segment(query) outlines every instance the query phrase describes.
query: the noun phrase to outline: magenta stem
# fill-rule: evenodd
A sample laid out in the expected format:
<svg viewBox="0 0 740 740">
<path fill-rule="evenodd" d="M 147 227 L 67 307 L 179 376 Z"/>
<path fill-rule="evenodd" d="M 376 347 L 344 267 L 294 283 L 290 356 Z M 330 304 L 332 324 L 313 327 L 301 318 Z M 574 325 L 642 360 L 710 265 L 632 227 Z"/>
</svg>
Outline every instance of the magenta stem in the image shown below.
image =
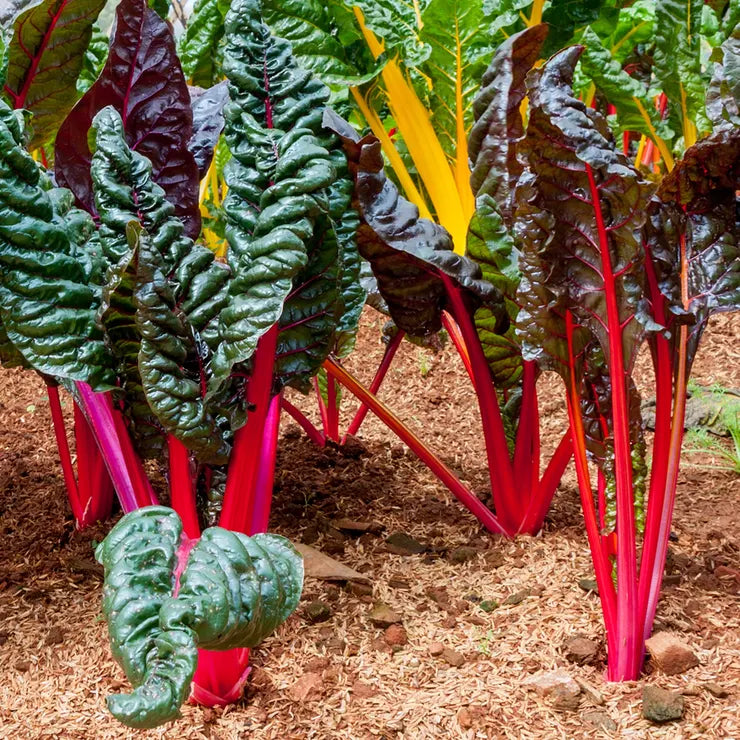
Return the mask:
<svg viewBox="0 0 740 740">
<path fill-rule="evenodd" d="M 302 428 L 307 435 L 317 446 L 321 447 L 325 446 L 325 438 L 322 434 L 302 412 L 294 405 L 289 401 L 283 397 L 281 403 L 282 407 Z"/>
<path fill-rule="evenodd" d="M 382 360 L 369 387 L 370 392 L 377 395 L 390 367 L 398 349 L 406 333 L 401 330 L 399 330 L 386 346 Z M 355 436 L 358 432 L 370 408 L 366 404 L 362 403 L 356 413 L 346 432 L 344 440 L 349 435 Z"/>
</svg>

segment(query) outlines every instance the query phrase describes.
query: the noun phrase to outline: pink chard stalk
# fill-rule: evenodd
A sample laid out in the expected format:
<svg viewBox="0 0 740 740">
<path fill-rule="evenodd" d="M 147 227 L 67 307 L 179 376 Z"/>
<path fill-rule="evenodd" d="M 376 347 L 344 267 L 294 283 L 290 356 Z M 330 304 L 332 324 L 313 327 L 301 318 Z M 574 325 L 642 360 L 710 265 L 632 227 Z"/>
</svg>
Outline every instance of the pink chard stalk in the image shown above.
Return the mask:
<svg viewBox="0 0 740 740">
<path fill-rule="evenodd" d="M 516 189 L 515 235 L 522 251 L 518 327 L 527 358 L 559 373 L 564 379 L 579 489 L 607 631 L 610 680 L 634 680 L 640 675 L 646 638 L 650 635 L 661 585 L 675 496 L 684 421 L 687 380 L 700 337 L 711 312 L 736 309 L 740 301 L 740 256 L 736 240 L 736 194 L 740 134 L 735 126 L 717 125 L 714 132 L 690 148 L 656 190 L 616 147 L 605 117 L 576 99 L 571 88 L 575 66 L 583 49 L 577 46 L 561 51 L 527 78 L 530 115 L 525 137 L 519 148 L 524 169 Z M 631 375 L 641 341 L 648 340 L 652 352 L 657 398 L 656 428 L 649 484 L 639 396 Z M 594 492 L 589 461 L 597 467 L 597 486 Z"/>
</svg>

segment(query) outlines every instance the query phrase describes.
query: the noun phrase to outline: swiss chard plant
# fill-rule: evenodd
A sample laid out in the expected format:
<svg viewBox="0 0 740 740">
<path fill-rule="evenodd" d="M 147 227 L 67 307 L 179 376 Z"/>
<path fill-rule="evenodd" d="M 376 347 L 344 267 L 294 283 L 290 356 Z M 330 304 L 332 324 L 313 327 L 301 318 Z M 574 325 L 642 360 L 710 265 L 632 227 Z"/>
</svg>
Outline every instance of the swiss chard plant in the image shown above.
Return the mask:
<svg viewBox="0 0 740 740">
<path fill-rule="evenodd" d="M 70 189 L 52 188 L 49 175 L 24 149 L 23 115 L 1 104 L 5 200 L 0 247 L 3 361 L 29 364 L 73 392 L 78 423 L 92 449 L 98 449 L 125 513 L 130 514 L 165 499 L 190 540 L 199 540 L 190 558 L 207 551 L 207 541 L 225 553 L 211 555 L 224 569 L 238 567 L 240 534 L 264 533 L 268 522 L 283 387 L 305 388 L 333 347 L 351 339 L 365 298 L 355 286 L 359 261 L 353 239 L 357 217 L 349 206 L 352 185 L 340 143 L 321 126 L 329 89 L 294 61 L 289 44 L 270 35 L 256 0 L 234 1 L 225 21 L 227 92 L 223 84 L 191 96 L 177 57 L 170 27 L 142 0 L 121 0 L 105 66 L 61 124 L 53 152 L 56 182 Z M 291 580 L 290 600 L 246 613 L 241 638 L 210 638 L 187 617 L 196 637 L 174 626 L 171 634 L 153 634 L 145 649 L 162 648 L 161 659 L 126 670 L 138 690 L 131 699 L 113 699 L 111 709 L 132 726 L 150 726 L 170 718 L 187 694 L 206 704 L 236 701 L 246 680 L 248 649 L 294 608 L 301 580 L 294 557 L 274 572 L 253 553 L 245 579 Z M 229 191 L 222 208 L 228 252 L 224 260 L 193 239 L 201 234 L 197 179 L 206 172 L 222 127 L 232 156 L 224 172 Z M 167 461 L 167 489 L 153 485 L 147 471 L 163 456 Z M 117 595 L 105 604 L 115 643 L 130 626 L 115 626 Z M 60 412 L 53 414 L 61 450 L 67 443 Z M 91 475 L 78 452 L 78 486 Z M 139 587 L 157 589 L 158 575 Z"/>
<path fill-rule="evenodd" d="M 687 382 L 700 337 L 712 313 L 740 308 L 740 254 L 737 241 L 738 128 L 730 122 L 731 95 L 715 105 L 714 130 L 689 146 L 657 185 L 646 178 L 617 146 L 606 118 L 573 96 L 572 80 L 583 46 L 563 50 L 527 77 L 530 117 L 519 155 L 524 169 L 516 188 L 515 231 L 522 254 L 522 281 L 518 294 L 521 306 L 517 330 L 524 341 L 525 357 L 561 374 L 565 385 L 579 488 L 607 631 L 610 680 L 635 680 L 641 670 L 645 639 L 650 634 L 658 602 L 674 504 L 683 431 Z M 638 393 L 631 374 L 641 342 L 649 343 L 655 373 L 656 421 L 652 460 L 648 465 Z M 589 470 L 590 459 L 596 468 L 596 486 Z"/>
</svg>

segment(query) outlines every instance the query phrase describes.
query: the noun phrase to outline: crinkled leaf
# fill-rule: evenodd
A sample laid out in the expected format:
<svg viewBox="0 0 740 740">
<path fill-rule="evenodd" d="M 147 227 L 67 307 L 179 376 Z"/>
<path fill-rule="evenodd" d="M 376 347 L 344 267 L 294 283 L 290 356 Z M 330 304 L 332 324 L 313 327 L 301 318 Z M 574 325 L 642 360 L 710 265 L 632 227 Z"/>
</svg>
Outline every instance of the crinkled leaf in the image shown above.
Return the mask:
<svg viewBox="0 0 740 740">
<path fill-rule="evenodd" d="M 263 5 L 263 16 L 265 22 L 276 36 L 291 42 L 294 57 L 303 68 L 312 72 L 328 85 L 359 85 L 367 82 L 377 75 L 382 64 L 374 62 L 368 53 L 361 55 L 356 53 L 356 49 L 337 33 L 332 3 L 326 3 L 319 0 L 264 0 Z"/>
<path fill-rule="evenodd" d="M 191 88 L 191 93 L 193 124 L 193 134 L 189 144 L 189 148 L 193 155 L 198 169 L 200 180 L 205 176 L 210 166 L 217 145 L 225 124 L 223 111 L 228 99 L 228 84 L 224 81 L 206 90 L 198 92 Z"/>
<path fill-rule="evenodd" d="M 537 255 L 547 265 L 545 275 L 537 274 L 536 280 L 545 279 L 548 288 L 561 298 L 565 307 L 597 338 L 609 363 L 610 332 L 619 332 L 625 371 L 629 371 L 646 328 L 653 328 L 642 302 L 642 265 L 641 230 L 651 189 L 625 156 L 616 150 L 611 132 L 604 117 L 574 97 L 571 88 L 573 71 L 583 47 L 571 47 L 551 58 L 544 68 L 529 73 L 528 84 L 531 110 L 527 134 L 520 147 L 528 169 L 520 184 L 517 232 L 522 250 Z M 534 342 L 528 328 L 535 321 L 527 309 L 519 317 L 520 330 L 533 355 L 540 355 L 545 350 Z M 543 243 L 532 241 L 541 237 L 531 225 L 532 220 L 541 224 L 547 220 L 553 235 Z M 524 260 L 522 271 L 530 269 L 530 263 Z M 519 294 L 527 302 L 523 283 Z M 608 308 L 609 302 L 613 302 L 615 315 Z"/>
<path fill-rule="evenodd" d="M 730 37 L 715 52 L 713 57 L 714 65 L 714 70 L 711 82 L 708 89 L 706 102 L 707 114 L 715 127 L 729 123 L 735 126 L 740 126 L 740 26 L 738 26 Z"/>
<path fill-rule="evenodd" d="M 582 37 L 582 42 L 586 47 L 581 59 L 581 69 L 593 82 L 598 90 L 604 94 L 610 103 L 616 107 L 620 126 L 624 130 L 638 132 L 655 141 L 656 135 L 669 142 L 672 136 L 649 96 L 646 88 L 639 80 L 627 73 L 601 42 L 598 36 L 591 28 L 587 28 Z"/>
<path fill-rule="evenodd" d="M 551 0 L 543 12 L 542 20 L 549 25 L 550 29 L 543 54 L 547 56 L 564 47 L 570 42 L 576 31 L 596 22 L 603 28 L 613 29 L 616 25 L 619 17 L 618 4 L 615 0 Z"/>
<path fill-rule="evenodd" d="M 315 221 L 329 210 L 326 189 L 336 179 L 329 153 L 320 142 L 321 116 L 329 93 L 325 86 L 295 63 L 288 42 L 272 37 L 262 20 L 258 0 L 235 0 L 226 18 L 226 67 L 231 101 L 226 108 L 226 138 L 233 155 L 224 173 L 229 189 L 224 205 L 227 220 L 228 260 L 234 274 L 229 293 L 229 302 L 219 317 L 221 341 L 212 361 L 213 387 L 218 387 L 229 375 L 234 364 L 250 359 L 260 337 L 279 319 L 295 278 L 307 263 L 307 247 L 314 235 Z"/>
<path fill-rule="evenodd" d="M 481 193 L 476 200 L 477 207 L 469 227 L 466 249 L 466 255 L 480 265 L 483 279 L 495 285 L 504 297 L 510 325 L 505 334 L 498 331 L 499 315 L 486 306 L 479 307 L 474 317 L 477 332 L 496 387 L 500 389 L 511 387 L 520 379 L 522 371 L 521 349 L 514 330 L 519 307 L 515 302 L 516 292 L 519 284 L 518 255 L 511 235 L 505 225 L 496 203 L 490 195 Z"/>
<path fill-rule="evenodd" d="M 96 558 L 104 566 L 103 613 L 108 625 L 110 644 L 114 659 L 122 666 L 128 679 L 138 690 L 132 695 L 113 695 L 108 697 L 108 705 L 114 716 L 130 726 L 141 728 L 153 727 L 177 717 L 181 705 L 187 697 L 197 661 L 197 649 L 190 633 L 181 631 L 172 635 L 164 635 L 160 625 L 160 610 L 175 588 L 175 572 L 182 533 L 182 525 L 176 512 L 164 507 L 145 507 L 123 517 L 96 550 Z"/>
<path fill-rule="evenodd" d="M 254 647 L 286 620 L 298 605 L 303 583 L 303 563 L 300 555 L 287 540 L 276 535 L 262 534 L 251 537 L 216 527 L 206 529 L 194 544 L 183 539 L 180 519 L 173 510 L 161 506 L 141 508 L 124 516 L 96 551 L 96 557 L 104 566 L 103 612 L 107 620 L 114 658 L 122 665 L 135 690 L 130 694 L 108 696 L 108 707 L 119 720 L 131 727 L 151 728 L 175 719 L 188 696 L 197 661 L 197 647 L 222 650 L 234 647 Z M 175 597 L 176 573 L 180 571 L 178 592 Z"/>
<path fill-rule="evenodd" d="M 676 132 L 683 132 L 686 147 L 696 139 L 695 130 L 700 135 L 712 129 L 705 114 L 705 83 L 702 77 L 700 54 L 700 25 L 702 0 L 656 0 L 654 73 L 658 83 L 669 99 L 668 115 L 671 126 Z"/>
<path fill-rule="evenodd" d="M 523 168 L 516 157 L 516 146 L 524 134 L 520 106 L 526 94 L 525 76 L 539 58 L 548 30 L 546 25 L 539 25 L 513 35 L 500 45 L 481 81 L 480 89 L 473 103 L 475 122 L 471 130 L 468 146 L 472 170 L 470 182 L 474 195 L 487 194 L 494 198 L 506 220 L 510 224 L 513 206 L 512 201 L 514 187 Z"/>
<path fill-rule="evenodd" d="M 84 55 L 82 66 L 77 82 L 77 89 L 79 93 L 84 93 L 90 89 L 102 71 L 108 55 L 109 41 L 107 34 L 103 33 L 96 22 L 93 26 L 93 31 L 92 36 Z"/>
<path fill-rule="evenodd" d="M 386 52 L 392 55 L 398 53 L 408 66 L 417 66 L 427 60 L 431 52 L 430 46 L 422 39 L 422 30 L 421 15 L 428 4 L 428 0 L 418 0 L 412 3 L 389 0 L 353 0 L 352 4 L 363 12 L 365 25 L 380 39 L 384 42 Z"/>
<path fill-rule="evenodd" d="M 197 0 L 190 16 L 185 30 L 178 44 L 178 52 L 184 72 L 191 84 L 204 87 L 211 87 L 221 78 L 221 64 L 222 60 L 219 45 L 224 33 L 224 19 L 229 7 L 229 0 Z"/>
<path fill-rule="evenodd" d="M 490 19 L 489 34 L 498 41 L 503 41 L 521 28 L 523 22 L 522 14 L 531 15 L 532 0 L 486 0 L 483 5 L 484 12 Z M 500 34 L 498 38 L 495 37 Z"/>
<path fill-rule="evenodd" d="M 606 37 L 600 36 L 604 45 L 617 62 L 622 63 L 631 55 L 636 46 L 650 42 L 654 33 L 655 15 L 655 0 L 637 0 L 632 4 L 620 9 L 617 23 L 612 34 Z"/>
<path fill-rule="evenodd" d="M 103 250 L 111 264 L 101 317 L 107 332 L 127 400 L 126 407 L 142 450 L 162 444 L 157 433 L 160 426 L 207 460 L 222 460 L 229 452 L 204 402 L 205 368 L 210 356 L 205 339 L 214 334 L 217 316 L 224 303 L 229 270 L 214 262 L 213 253 L 184 236 L 182 223 L 173 215 L 173 206 L 165 198 L 164 191 L 152 181 L 150 160 L 127 147 L 120 115 L 109 107 L 97 115 L 93 124 L 94 149 L 93 168 L 96 202 L 101 219 L 100 233 Z M 146 231 L 146 236 L 131 242 L 131 223 Z"/>
<path fill-rule="evenodd" d="M 23 108 L 33 113 L 32 132 L 29 148 L 37 148 L 49 141 L 62 121 L 75 103 L 77 96 L 77 79 L 83 64 L 83 59 L 92 35 L 93 24 L 106 0 L 42 0 L 15 18 L 13 35 L 9 48 L 9 60 L 4 92 L 14 108 Z"/>
<path fill-rule="evenodd" d="M 657 265 L 664 291 L 678 313 L 686 310 L 693 320 L 689 331 L 687 355 L 690 368 L 708 318 L 714 313 L 740 309 L 740 246 L 738 242 L 740 209 L 736 192 L 740 176 L 740 129 L 736 127 L 722 127 L 687 150 L 683 158 L 661 184 L 658 194 L 663 203 L 675 209 L 674 223 L 678 222 L 680 234 L 668 234 L 675 254 L 672 262 L 665 260 Z M 683 296 L 679 280 L 681 269 L 680 245 L 683 237 L 685 248 L 686 292 Z"/>
<path fill-rule="evenodd" d="M 58 183 L 72 190 L 79 204 L 91 213 L 95 213 L 90 164 L 92 155 L 88 143 L 88 133 L 95 115 L 106 106 L 112 105 L 122 116 L 128 144 L 151 160 L 155 179 L 175 207 L 175 214 L 184 221 L 187 234 L 196 239 L 200 231 L 200 215 L 198 199 L 198 170 L 188 144 L 192 136 L 192 114 L 188 90 L 177 56 L 170 26 L 148 7 L 145 0 L 122 0 L 117 9 L 117 22 L 107 61 L 100 77 L 75 106 L 60 128 L 55 144 L 55 175 Z"/>
<path fill-rule="evenodd" d="M 8 338 L 34 368 L 49 375 L 88 383 L 99 389 L 110 387 L 114 381 L 102 335 L 95 322 L 96 295 L 92 287 L 83 248 L 72 241 L 64 218 L 69 215 L 76 225 L 73 231 L 75 237 L 90 238 L 94 229 L 89 216 L 81 222 L 78 213 L 70 211 L 73 202 L 66 191 L 49 191 L 34 160 L 24 151 L 21 118 L 0 100 L 0 161 L 3 171 L 3 186 L 0 195 L 0 316 Z"/>
<path fill-rule="evenodd" d="M 473 309 L 483 302 L 497 313 L 500 331 L 508 323 L 500 292 L 491 284 L 481 279 L 480 268 L 471 260 L 454 252 L 450 235 L 445 229 L 431 221 L 419 217 L 418 209 L 399 195 L 397 188 L 385 175 L 380 145 L 376 137 L 369 135 L 361 139 L 348 124 L 331 111 L 327 111 L 324 124 L 341 136 L 355 182 L 354 204 L 360 214 L 361 222 L 358 232 L 358 244 L 361 255 L 371 263 L 380 291 L 396 324 L 412 336 L 432 334 L 441 328 L 441 311 L 447 306 L 448 288 L 462 290 Z"/>
</svg>

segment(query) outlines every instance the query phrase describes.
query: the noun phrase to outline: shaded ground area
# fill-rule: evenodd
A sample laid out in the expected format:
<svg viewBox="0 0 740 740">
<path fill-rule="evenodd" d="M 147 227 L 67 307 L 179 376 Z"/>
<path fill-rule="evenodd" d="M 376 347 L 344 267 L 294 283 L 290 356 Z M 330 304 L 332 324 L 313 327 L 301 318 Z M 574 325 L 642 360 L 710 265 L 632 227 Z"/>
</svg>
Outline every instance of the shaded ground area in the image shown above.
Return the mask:
<svg viewBox="0 0 740 740">
<path fill-rule="evenodd" d="M 603 655 L 591 666 L 577 666 L 565 660 L 563 643 L 576 634 L 603 641 L 598 597 L 579 588 L 579 579 L 592 577 L 572 468 L 567 472 L 542 536 L 509 542 L 487 535 L 420 463 L 371 417 L 361 431 L 362 443 L 347 451 L 315 448 L 284 419 L 272 529 L 321 549 L 372 578 L 372 590 L 308 580 L 300 611 L 254 654 L 255 672 L 244 701 L 223 711 L 185 706 L 182 719 L 169 728 L 141 734 L 125 730 L 106 713 L 104 696 L 126 688 L 121 670 L 111 660 L 99 607 L 101 576 L 92 556 L 92 544 L 103 537 L 108 526 L 75 533 L 66 506 L 43 385 L 31 373 L 0 372 L 0 708 L 0 738 L 241 738 L 549 738 L 620 737 L 649 738 L 740 737 L 740 623 L 739 574 L 740 478 L 724 471 L 694 467 L 719 464 L 712 452 L 686 455 L 680 480 L 668 583 L 657 615 L 660 626 L 679 632 L 700 659 L 700 666 L 673 678 L 649 670 L 641 682 L 615 685 L 603 682 Z M 462 369 L 449 348 L 437 356 L 405 343 L 381 396 L 484 497 L 488 486 L 475 401 Z M 704 385 L 740 386 L 740 317 L 714 319 L 697 364 L 694 379 Z M 522 684 L 530 674 L 561 666 L 586 687 L 575 711 L 557 711 Z M 655 728 L 640 717 L 640 695 L 644 682 L 686 692 L 683 722 Z M 369 360 L 360 368 L 354 356 L 348 365 L 366 381 L 382 351 L 377 334 L 382 322 L 370 312 L 365 317 L 358 352 Z M 564 423 L 557 380 L 545 378 L 541 386 L 547 441 L 551 449 Z M 400 615 L 408 642 L 402 645 L 399 629 L 387 637 L 369 621 L 369 612 L 380 599 Z M 396 531 L 406 532 L 428 547 L 424 554 L 403 556 L 388 551 L 384 538 Z M 331 525 L 339 517 L 379 522 L 385 531 L 352 538 Z M 307 619 L 306 604 L 321 599 L 332 610 L 328 621 L 313 624 Z M 595 710 L 615 723 L 609 733 L 593 728 Z M 703 687 L 712 680 L 731 691 L 719 699 Z M 458 654 L 431 655 L 436 641 Z M 463 563 L 459 547 L 474 548 Z M 345 418 L 356 405 L 347 398 Z M 311 400 L 299 399 L 303 408 L 311 409 Z"/>
</svg>

